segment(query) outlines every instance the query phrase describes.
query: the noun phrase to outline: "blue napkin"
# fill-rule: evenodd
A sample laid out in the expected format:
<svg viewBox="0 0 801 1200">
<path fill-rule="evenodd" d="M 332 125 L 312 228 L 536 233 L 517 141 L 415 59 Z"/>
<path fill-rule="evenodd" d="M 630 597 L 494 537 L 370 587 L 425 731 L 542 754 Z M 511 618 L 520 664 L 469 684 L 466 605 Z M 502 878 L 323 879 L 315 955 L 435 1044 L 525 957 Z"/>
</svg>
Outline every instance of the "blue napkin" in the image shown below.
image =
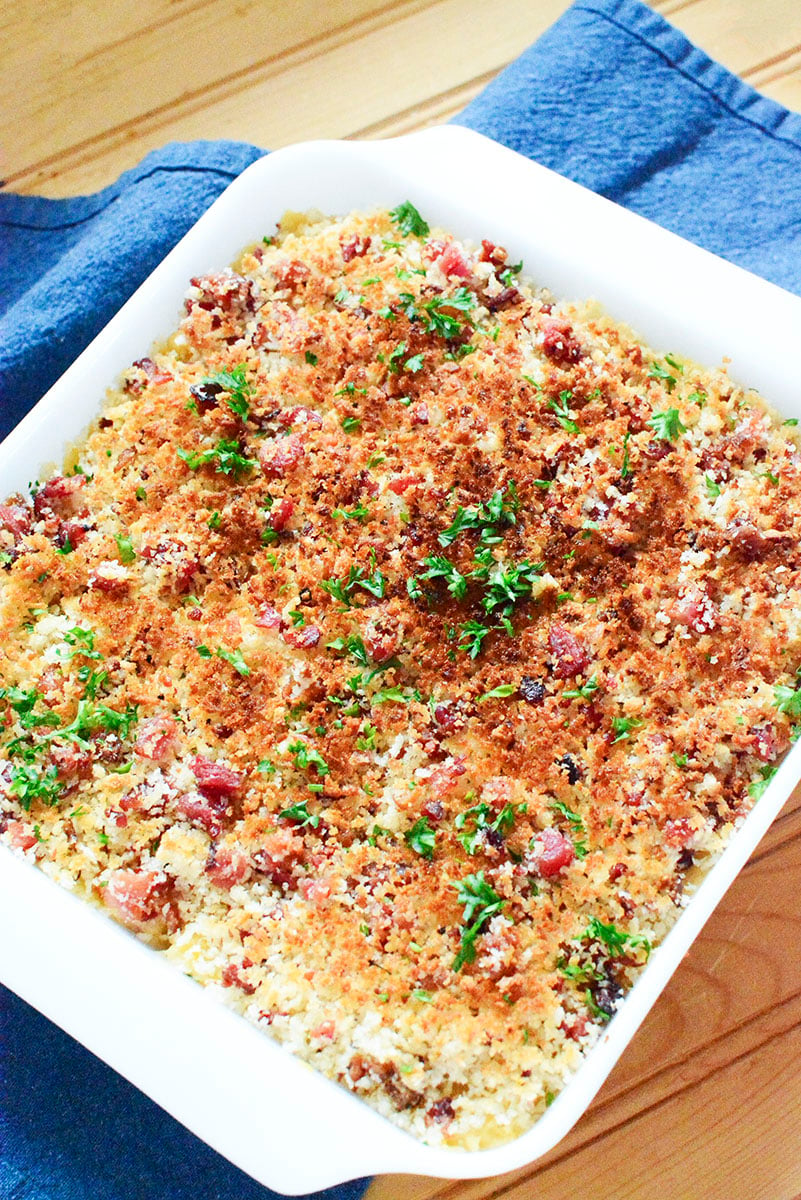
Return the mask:
<svg viewBox="0 0 801 1200">
<path fill-rule="evenodd" d="M 760 96 L 709 58 L 638 0 L 578 0 L 555 25 L 462 113 L 457 121 L 486 134 L 788 289 L 801 293 L 801 117 Z M 219 142 L 166 146 L 97 195 L 60 202 L 0 193 L 0 438 L 26 412 L 227 184 L 264 151 L 243 144 Z M 246 1178 L 41 1016 L 0 988 L 0 1196 L 13 1200 L 268 1200 L 272 1194 Z M 355 1200 L 367 1185 L 365 1180 L 327 1192 L 341 1200 Z"/>
</svg>

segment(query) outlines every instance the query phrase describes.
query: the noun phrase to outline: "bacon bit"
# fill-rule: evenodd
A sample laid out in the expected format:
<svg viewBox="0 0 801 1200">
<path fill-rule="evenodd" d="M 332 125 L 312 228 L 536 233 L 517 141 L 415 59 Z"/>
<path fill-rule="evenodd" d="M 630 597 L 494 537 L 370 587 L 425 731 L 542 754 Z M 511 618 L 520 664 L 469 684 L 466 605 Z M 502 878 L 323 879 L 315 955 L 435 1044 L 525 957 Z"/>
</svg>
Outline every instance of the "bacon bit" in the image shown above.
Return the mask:
<svg viewBox="0 0 801 1200">
<path fill-rule="evenodd" d="M 665 822 L 663 831 L 666 842 L 674 846 L 685 847 L 695 838 L 695 831 L 687 818 L 683 818 L 670 819 Z"/>
<path fill-rule="evenodd" d="M 276 503 L 270 513 L 269 520 L 270 527 L 276 532 L 281 532 L 285 529 L 295 510 L 295 503 L 292 499 L 284 498 Z"/>
<path fill-rule="evenodd" d="M 234 847 L 213 848 L 206 865 L 205 871 L 212 883 L 219 887 L 227 889 L 244 882 L 251 874 L 251 867 L 244 852 Z"/>
<path fill-rule="evenodd" d="M 355 235 L 347 240 L 340 240 L 341 249 L 343 261 L 347 263 L 351 261 L 356 257 L 364 256 L 367 252 L 372 244 L 372 240 L 370 236 Z"/>
<path fill-rule="evenodd" d="M 610 869 L 608 875 L 609 882 L 613 883 L 620 879 L 623 875 L 628 873 L 628 868 L 623 862 L 616 862 Z"/>
<path fill-rule="evenodd" d="M 482 247 L 479 261 L 492 263 L 494 266 L 499 267 L 506 264 L 508 257 L 508 253 L 505 248 L 497 245 L 486 239 L 482 239 Z"/>
<path fill-rule="evenodd" d="M 57 769 L 59 778 L 84 778 L 91 774 L 93 758 L 91 751 L 87 749 L 81 749 L 73 743 L 63 745 L 53 744 L 50 751 L 50 756 Z"/>
<path fill-rule="evenodd" d="M 445 814 L 445 809 L 440 800 L 428 800 L 422 806 L 422 813 L 433 821 L 437 822 L 442 820 Z"/>
<path fill-rule="evenodd" d="M 151 358 L 145 357 L 132 363 L 131 369 L 137 369 L 142 372 L 148 382 L 157 385 L 167 383 L 173 379 L 173 375 L 159 367 Z M 124 389 L 128 394 L 139 395 L 143 389 L 144 385 L 143 380 L 128 376 L 125 381 Z"/>
<path fill-rule="evenodd" d="M 499 292 L 493 295 L 485 294 L 482 301 L 490 312 L 495 312 L 506 308 L 518 302 L 522 297 L 521 291 L 514 287 L 505 287 Z"/>
<path fill-rule="evenodd" d="M 163 762 L 172 754 L 176 746 L 178 738 L 178 727 L 176 722 L 170 717 L 166 715 L 157 715 L 143 721 L 140 726 L 138 736 L 134 748 L 134 753 L 141 757 L 147 758 L 155 762 Z"/>
<path fill-rule="evenodd" d="M 26 830 L 25 826 L 21 821 L 15 820 L 8 821 L 5 831 L 8 836 L 9 845 L 13 848 L 25 852 L 37 844 L 37 838 L 33 833 Z"/>
<path fill-rule="evenodd" d="M 242 777 L 224 763 L 216 762 L 203 756 L 196 756 L 191 762 L 191 769 L 197 782 L 199 791 L 204 795 L 212 799 L 222 795 L 234 795 L 240 788 L 242 781 Z"/>
<path fill-rule="evenodd" d="M 575 858 L 575 849 L 571 840 L 557 829 L 547 828 L 537 835 L 534 846 L 529 855 L 534 869 L 542 878 L 551 878 L 557 876 L 563 870 L 571 865 Z"/>
<path fill-rule="evenodd" d="M 263 604 L 260 608 L 254 620 L 255 625 L 262 628 L 279 629 L 283 627 L 285 623 L 284 619 L 279 611 L 270 604 Z"/>
<path fill-rule="evenodd" d="M 262 469 L 267 477 L 284 477 L 287 473 L 295 468 L 305 455 L 305 448 L 299 435 L 292 433 L 288 437 L 266 443 L 260 448 L 259 457 Z"/>
<path fill-rule="evenodd" d="M 562 318 L 549 317 L 541 322 L 541 327 L 544 335 L 542 345 L 543 353 L 554 362 L 564 365 L 577 362 L 583 355 L 582 347 L 573 334 L 573 328 L 569 321 Z"/>
<path fill-rule="evenodd" d="M 549 632 L 549 646 L 555 660 L 553 667 L 553 672 L 558 678 L 567 679 L 572 678 L 582 673 L 588 667 L 589 657 L 587 650 L 576 636 L 561 623 L 555 622 L 551 626 Z"/>
<path fill-rule="evenodd" d="M 458 780 L 466 771 L 465 758 L 460 757 L 451 757 L 447 759 L 433 771 L 428 781 L 428 785 L 432 795 L 436 799 L 441 799 L 456 786 Z"/>
<path fill-rule="evenodd" d="M 281 633 L 284 642 L 294 648 L 301 649 L 307 649 L 316 646 L 320 641 L 321 633 L 318 627 L 314 625 L 287 628 Z"/>
<path fill-rule="evenodd" d="M 456 276 L 463 279 L 469 279 L 472 275 L 472 268 L 462 250 L 456 243 L 451 241 L 446 243 L 434 240 L 428 243 L 424 251 L 423 256 L 427 261 L 436 262 L 446 276 Z"/>
<path fill-rule="evenodd" d="M 255 291 L 253 282 L 229 269 L 220 272 L 192 278 L 190 284 L 202 294 L 198 297 L 188 297 L 185 301 L 186 312 L 190 315 L 195 307 L 211 312 L 218 309 L 227 315 L 242 319 L 255 309 Z"/>
<path fill-rule="evenodd" d="M 564 1020 L 559 1027 L 566 1036 L 572 1040 L 578 1040 L 584 1036 L 587 1032 L 588 1020 L 587 1016 L 574 1016 Z"/>
<path fill-rule="evenodd" d="M 676 602 L 670 607 L 670 614 L 674 622 L 682 625 L 698 634 L 710 633 L 718 624 L 718 611 L 715 605 L 703 587 L 693 587 L 681 590 Z"/>
<path fill-rule="evenodd" d="M 29 532 L 31 528 L 31 510 L 20 504 L 12 504 L 8 505 L 0 505 L 0 529 L 6 530 L 13 535 L 15 542 Z"/>
<path fill-rule="evenodd" d="M 86 485 L 86 477 L 79 474 L 66 477 L 56 476 L 41 487 L 34 498 L 33 504 L 35 515 L 40 519 L 47 519 L 56 516 L 62 518 L 77 516 L 84 508 L 80 494 Z"/>
<path fill-rule="evenodd" d="M 439 703 L 435 706 L 433 714 L 435 722 L 444 729 L 448 731 L 455 729 L 458 721 L 457 715 L 451 702 L 447 701 Z"/>
<path fill-rule="evenodd" d="M 767 762 L 772 761 L 786 750 L 789 745 L 789 738 L 784 730 L 777 729 L 769 725 L 765 725 L 752 730 L 756 752 L 759 758 Z"/>
<path fill-rule="evenodd" d="M 323 419 L 320 413 L 313 409 L 301 405 L 297 405 L 283 409 L 277 415 L 277 423 L 286 429 L 297 424 L 304 424 L 322 428 Z"/>
<path fill-rule="evenodd" d="M 223 969 L 221 978 L 222 984 L 225 988 L 233 987 L 237 987 L 247 995 L 253 995 L 257 990 L 256 986 L 250 983 L 242 976 L 241 971 L 245 966 L 244 961 L 241 968 L 235 964 L 229 964 Z"/>
<path fill-rule="evenodd" d="M 409 412 L 411 426 L 429 425 L 430 419 L 428 405 L 424 402 L 418 402 L 410 407 Z"/>
<path fill-rule="evenodd" d="M 314 879 L 304 878 L 299 885 L 299 891 L 306 901 L 312 904 L 319 904 L 330 898 L 332 891 L 331 884 L 329 880 L 322 878 Z"/>
<path fill-rule="evenodd" d="M 421 483 L 422 481 L 420 477 L 415 475 L 399 476 L 391 480 L 388 485 L 389 490 L 398 495 L 403 494 L 408 488 Z"/>
<path fill-rule="evenodd" d="M 377 664 L 385 663 L 397 653 L 400 643 L 400 632 L 396 624 L 388 618 L 369 620 L 364 632 L 364 642 L 370 656 Z"/>
<path fill-rule="evenodd" d="M 175 803 L 177 811 L 180 817 L 193 825 L 201 827 L 213 838 L 219 837 L 223 828 L 223 819 L 229 810 L 225 798 L 219 793 L 211 797 L 204 799 L 192 793 L 185 793 L 178 796 Z"/>
<path fill-rule="evenodd" d="M 298 290 L 301 285 L 305 285 L 311 276 L 311 270 L 308 265 L 300 260 L 285 260 L 273 264 L 271 268 L 279 288 L 294 291 Z"/>
<path fill-rule="evenodd" d="M 169 883 L 163 871 L 148 869 L 117 869 L 110 873 L 107 886 L 102 889 L 102 900 L 113 914 L 131 929 L 138 930 L 159 915 L 165 904 Z"/>
<path fill-rule="evenodd" d="M 68 541 L 73 549 L 80 545 L 87 537 L 88 529 L 86 526 L 77 521 L 71 520 L 63 521 L 59 524 L 56 540 L 60 546 L 65 546 Z"/>
<path fill-rule="evenodd" d="M 289 828 L 281 828 L 265 836 L 260 847 L 252 856 L 253 864 L 257 871 L 267 876 L 278 887 L 291 884 L 294 880 L 293 869 L 303 856 L 305 847 L 302 839 Z"/>
<path fill-rule="evenodd" d="M 130 581 L 129 573 L 123 564 L 113 561 L 106 561 L 100 563 L 90 574 L 88 578 L 88 585 L 90 589 L 94 589 L 116 597 L 122 596 L 127 593 Z"/>
</svg>

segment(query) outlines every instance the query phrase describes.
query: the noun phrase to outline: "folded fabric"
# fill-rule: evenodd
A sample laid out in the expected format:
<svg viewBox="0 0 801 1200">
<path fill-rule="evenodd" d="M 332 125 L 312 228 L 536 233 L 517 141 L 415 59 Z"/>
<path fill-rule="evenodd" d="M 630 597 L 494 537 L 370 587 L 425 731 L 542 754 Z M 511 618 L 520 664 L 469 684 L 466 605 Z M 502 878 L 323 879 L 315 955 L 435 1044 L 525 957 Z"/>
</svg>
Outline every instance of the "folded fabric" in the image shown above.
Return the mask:
<svg viewBox="0 0 801 1200">
<path fill-rule="evenodd" d="M 664 20 L 636 0 L 578 1 L 558 23 L 469 106 L 457 121 L 490 136 L 789 289 L 801 291 L 801 118 L 766 100 L 699 51 Z M 62 202 L 0 193 L 0 437 L 6 433 L 59 375 L 225 186 L 264 151 L 235 142 L 174 144 L 154 153 L 99 194 Z M 16 1200 L 265 1200 L 272 1196 L 205 1146 L 109 1069 L 10 993 L 0 989 L 0 1196 Z M 337 1200 L 355 1200 L 367 1186 L 365 1181 L 330 1190 Z"/>
</svg>

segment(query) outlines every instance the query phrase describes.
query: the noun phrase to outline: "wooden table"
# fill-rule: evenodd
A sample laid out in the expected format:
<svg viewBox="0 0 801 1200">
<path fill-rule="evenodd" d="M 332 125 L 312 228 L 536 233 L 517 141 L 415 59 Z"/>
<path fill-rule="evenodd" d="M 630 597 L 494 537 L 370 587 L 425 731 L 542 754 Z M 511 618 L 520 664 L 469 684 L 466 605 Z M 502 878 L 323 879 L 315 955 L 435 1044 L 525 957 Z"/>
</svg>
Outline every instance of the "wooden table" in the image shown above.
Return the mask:
<svg viewBox="0 0 801 1200">
<path fill-rule="evenodd" d="M 564 10 L 566 0 L 338 0 L 259 3 L 253 0 L 14 0 L 0 12 L 0 155 L 0 172 L 13 190 L 58 197 L 95 190 L 168 140 L 229 137 L 272 147 L 311 137 L 386 137 L 445 120 L 457 111 Z M 539 1164 L 508 1176 L 475 1183 L 451 1183 L 410 1177 L 377 1179 L 369 1200 L 565 1200 L 573 1195 L 601 1200 L 797 1200 L 801 1193 L 801 838 L 801 794 L 797 794 L 728 895 L 591 1109 L 570 1136 Z M 801 109 L 801 4 L 796 0 L 661 0 L 655 5 L 705 49 L 768 95 L 794 108 Z"/>
</svg>

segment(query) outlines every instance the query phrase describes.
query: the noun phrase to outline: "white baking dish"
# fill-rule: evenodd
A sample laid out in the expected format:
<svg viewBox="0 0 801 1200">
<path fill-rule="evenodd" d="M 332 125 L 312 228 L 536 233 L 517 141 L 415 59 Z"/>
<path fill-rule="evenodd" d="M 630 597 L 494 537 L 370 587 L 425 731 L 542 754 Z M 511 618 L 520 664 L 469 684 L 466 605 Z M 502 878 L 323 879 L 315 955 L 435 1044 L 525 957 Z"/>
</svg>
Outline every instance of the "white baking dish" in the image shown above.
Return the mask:
<svg viewBox="0 0 801 1200">
<path fill-rule="evenodd" d="M 232 184 L 0 448 L 0 495 L 24 488 L 83 434 L 120 371 L 175 328 L 190 275 L 227 265 L 245 244 L 260 239 L 287 208 L 335 213 L 411 199 L 429 219 L 465 236 L 502 242 L 536 281 L 569 298 L 597 297 L 614 317 L 627 321 L 654 345 L 714 365 L 728 354 L 734 378 L 758 388 L 787 415 L 801 418 L 801 391 L 797 384 L 797 348 L 801 341 L 801 301 L 474 133 L 451 126 L 384 143 L 314 143 L 288 148 L 256 163 Z M 701 928 L 801 777 L 801 745 L 797 745 L 651 962 L 582 1069 L 534 1127 L 515 1141 L 495 1149 L 471 1153 L 428 1147 L 399 1130 L 349 1093 L 309 1069 L 99 912 L 58 887 L 28 864 L 0 848 L 0 979 L 130 1080 L 208 1143 L 259 1180 L 292 1195 L 365 1174 L 402 1171 L 447 1177 L 481 1177 L 517 1168 L 549 1150 L 582 1115 Z"/>
</svg>

